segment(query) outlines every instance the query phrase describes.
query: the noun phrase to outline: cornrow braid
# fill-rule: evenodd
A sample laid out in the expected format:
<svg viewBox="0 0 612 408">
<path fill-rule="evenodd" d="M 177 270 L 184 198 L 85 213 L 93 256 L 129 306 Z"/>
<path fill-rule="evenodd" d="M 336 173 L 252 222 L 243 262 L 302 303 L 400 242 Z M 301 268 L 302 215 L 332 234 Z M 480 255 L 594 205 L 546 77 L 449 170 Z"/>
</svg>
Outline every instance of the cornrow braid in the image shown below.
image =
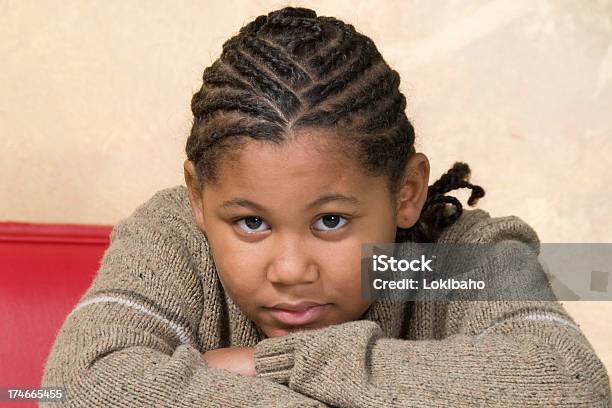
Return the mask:
<svg viewBox="0 0 612 408">
<path fill-rule="evenodd" d="M 229 71 L 223 62 L 218 60 L 204 70 L 203 77 L 203 85 L 211 88 L 221 88 L 226 87 L 229 89 L 252 90 L 251 86 L 245 81 L 240 78 Z M 201 95 L 197 98 L 192 99 L 202 99 Z"/>
<path fill-rule="evenodd" d="M 261 94 L 283 112 L 287 112 L 287 114 L 293 114 L 300 108 L 301 102 L 294 93 L 279 82 L 277 78 L 272 78 L 261 68 L 247 58 L 245 53 L 233 48 L 226 47 L 222 55 L 221 60 L 227 63 L 249 81 L 251 85 L 256 92 Z"/>
<path fill-rule="evenodd" d="M 354 38 L 352 34 L 355 28 L 351 25 L 344 25 L 339 21 L 333 18 L 332 24 L 338 25 L 339 31 L 339 38 L 333 48 L 329 50 L 323 55 L 316 55 L 310 59 L 309 64 L 314 69 L 319 77 L 324 77 L 330 73 L 333 70 L 341 65 L 348 58 L 350 58 L 354 49 Z"/>
<path fill-rule="evenodd" d="M 355 59 L 347 68 L 347 69 L 324 83 L 318 84 L 306 91 L 303 95 L 311 108 L 316 106 L 322 101 L 345 89 L 348 85 L 352 83 L 365 72 L 369 68 L 375 63 L 383 59 L 370 39 L 359 34 L 362 39 L 360 52 Z M 342 55 L 336 58 L 342 58 Z"/>
<path fill-rule="evenodd" d="M 253 56 L 257 56 L 272 72 L 291 87 L 300 87 L 310 82 L 310 77 L 297 64 L 293 63 L 281 49 L 273 46 L 265 40 L 252 36 L 246 36 L 243 42 L 244 46 Z"/>
<path fill-rule="evenodd" d="M 359 162 L 368 176 L 385 176 L 388 189 L 394 198 L 400 187 L 407 161 L 414 153 L 415 131 L 405 113 L 406 99 L 400 90 L 400 76 L 386 62 L 370 38 L 356 31 L 354 27 L 333 17 L 318 16 L 314 10 L 297 7 L 286 7 L 258 17 L 241 28 L 238 33 L 223 44 L 221 57 L 204 70 L 201 88 L 192 96 L 191 107 L 194 119 L 186 145 L 187 158 L 195 164 L 198 188 L 206 182 L 214 183 L 217 179 L 218 163 L 239 152 L 249 138 L 277 144 L 284 143 L 294 132 L 302 129 L 317 128 L 332 130 L 333 142 Z M 474 206 L 485 190 L 469 183 L 470 168 L 462 162 L 456 164 L 429 188 L 426 202 L 418 222 L 410 229 L 397 229 L 396 242 L 406 241 L 433 242 L 442 230 L 456 221 L 462 212 L 461 203 L 455 198 L 444 194 L 458 188 L 471 188 L 473 193 L 467 203 Z"/>
<path fill-rule="evenodd" d="M 311 45 L 322 40 L 323 35 L 321 26 L 316 22 L 316 13 L 311 10 L 299 8 L 287 8 L 291 10 L 284 11 L 282 10 L 276 14 L 272 13 L 269 15 L 268 26 L 270 33 L 274 32 L 282 34 L 276 38 L 276 42 L 287 50 L 291 54 L 297 55 L 304 51 L 304 47 L 309 44 Z"/>
<path fill-rule="evenodd" d="M 257 115 L 262 119 L 272 122 L 279 123 L 281 119 L 274 108 L 260 99 L 253 97 L 251 93 L 242 91 L 239 92 L 233 91 L 220 92 L 199 90 L 199 93 L 208 93 L 193 99 L 192 111 L 199 120 L 203 120 L 208 116 L 219 111 L 239 111 L 246 114 Z"/>
</svg>

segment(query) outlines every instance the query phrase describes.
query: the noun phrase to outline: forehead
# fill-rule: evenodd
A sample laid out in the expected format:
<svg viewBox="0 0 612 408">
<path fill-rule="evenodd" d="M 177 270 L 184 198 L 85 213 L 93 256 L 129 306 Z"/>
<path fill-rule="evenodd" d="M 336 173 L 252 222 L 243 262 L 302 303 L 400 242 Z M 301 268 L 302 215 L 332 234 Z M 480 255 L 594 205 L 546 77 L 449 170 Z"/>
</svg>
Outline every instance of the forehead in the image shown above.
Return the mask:
<svg viewBox="0 0 612 408">
<path fill-rule="evenodd" d="M 380 177 L 373 178 L 365 174 L 353 156 L 335 143 L 335 136 L 319 131 L 310 131 L 295 134 L 283 144 L 277 145 L 264 141 L 249 139 L 230 159 L 222 160 L 219 164 L 218 181 L 213 188 L 217 193 L 224 196 L 237 195 L 270 200 L 279 199 L 283 200 L 306 198 L 318 194 L 331 192 L 356 195 L 365 194 L 374 187 L 382 183 Z"/>
</svg>

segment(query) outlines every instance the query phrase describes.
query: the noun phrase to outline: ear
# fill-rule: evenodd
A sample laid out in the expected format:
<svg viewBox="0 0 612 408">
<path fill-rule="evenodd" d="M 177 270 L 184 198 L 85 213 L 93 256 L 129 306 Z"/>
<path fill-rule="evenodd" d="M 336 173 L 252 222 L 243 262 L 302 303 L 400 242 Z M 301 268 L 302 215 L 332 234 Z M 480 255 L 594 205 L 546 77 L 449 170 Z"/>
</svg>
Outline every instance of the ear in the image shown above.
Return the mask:
<svg viewBox="0 0 612 408">
<path fill-rule="evenodd" d="M 398 226 L 406 229 L 411 227 L 417 222 L 419 218 L 427 197 L 430 169 L 430 165 L 427 157 L 422 153 L 414 153 L 407 162 L 405 169 L 403 182 L 397 194 L 396 213 L 396 221 Z"/>
<path fill-rule="evenodd" d="M 184 165 L 184 176 L 189 195 L 190 204 L 196 220 L 196 223 L 201 230 L 205 232 L 203 215 L 202 190 L 199 185 L 194 163 L 189 160 L 185 160 Z"/>
</svg>

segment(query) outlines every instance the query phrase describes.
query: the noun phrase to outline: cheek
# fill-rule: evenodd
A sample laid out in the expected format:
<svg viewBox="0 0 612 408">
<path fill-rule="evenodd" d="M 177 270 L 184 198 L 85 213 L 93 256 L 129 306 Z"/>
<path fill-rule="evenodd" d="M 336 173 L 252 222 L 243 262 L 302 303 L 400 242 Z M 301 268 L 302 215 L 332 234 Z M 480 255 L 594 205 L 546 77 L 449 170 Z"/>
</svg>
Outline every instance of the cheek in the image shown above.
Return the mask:
<svg viewBox="0 0 612 408">
<path fill-rule="evenodd" d="M 367 224 L 363 226 L 363 230 L 368 232 L 367 234 L 363 234 L 361 238 L 361 242 L 366 243 L 388 243 L 394 241 L 397 225 L 394 217 L 390 210 L 384 211 L 382 208 L 376 217 L 372 217 L 368 219 Z"/>
<path fill-rule="evenodd" d="M 259 275 L 259 267 L 251 262 L 244 262 L 232 260 L 217 264 L 217 268 L 220 279 L 224 287 L 230 294 L 234 300 L 239 299 L 250 299 L 256 292 L 258 287 L 262 287 L 262 279 Z"/>
<path fill-rule="evenodd" d="M 332 288 L 335 293 L 344 297 L 349 296 L 353 296 L 361 290 L 361 246 L 353 243 L 342 248 L 338 248 L 329 256 L 324 269 L 324 278 L 326 281 L 326 286 Z"/>
<path fill-rule="evenodd" d="M 263 267 L 259 262 L 262 256 L 255 251 L 249 250 L 222 242 L 216 241 L 215 245 L 211 245 L 215 265 L 218 271 L 218 275 L 225 290 L 236 303 L 242 302 L 245 299 L 252 299 L 257 289 L 262 287 L 262 277 L 260 273 Z"/>
<path fill-rule="evenodd" d="M 362 265 L 361 254 L 361 244 L 362 240 L 358 239 L 340 248 L 336 248 L 334 255 L 329 257 L 325 269 L 324 267 L 325 274 L 323 277 L 327 291 L 331 295 L 333 300 L 337 305 L 341 314 L 340 321 L 354 320 L 358 318 L 367 309 L 371 302 L 365 299 L 362 294 L 361 279 L 361 269 Z"/>
</svg>

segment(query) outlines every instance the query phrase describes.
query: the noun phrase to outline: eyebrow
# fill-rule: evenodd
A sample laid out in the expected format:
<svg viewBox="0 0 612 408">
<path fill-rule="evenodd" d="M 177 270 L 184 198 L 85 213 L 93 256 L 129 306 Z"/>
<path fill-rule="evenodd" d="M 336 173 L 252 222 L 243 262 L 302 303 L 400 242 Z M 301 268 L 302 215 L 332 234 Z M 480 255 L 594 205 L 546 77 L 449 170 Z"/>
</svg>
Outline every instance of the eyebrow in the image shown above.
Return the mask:
<svg viewBox="0 0 612 408">
<path fill-rule="evenodd" d="M 361 203 L 357 198 L 336 193 L 332 193 L 330 194 L 322 195 L 306 206 L 305 209 L 310 209 L 314 207 L 320 206 L 329 202 L 338 201 L 359 206 Z M 240 207 L 251 208 L 263 212 L 267 211 L 263 206 L 253 201 L 241 198 L 235 198 L 224 202 L 221 206 L 222 208 L 227 209 L 234 207 Z"/>
</svg>

